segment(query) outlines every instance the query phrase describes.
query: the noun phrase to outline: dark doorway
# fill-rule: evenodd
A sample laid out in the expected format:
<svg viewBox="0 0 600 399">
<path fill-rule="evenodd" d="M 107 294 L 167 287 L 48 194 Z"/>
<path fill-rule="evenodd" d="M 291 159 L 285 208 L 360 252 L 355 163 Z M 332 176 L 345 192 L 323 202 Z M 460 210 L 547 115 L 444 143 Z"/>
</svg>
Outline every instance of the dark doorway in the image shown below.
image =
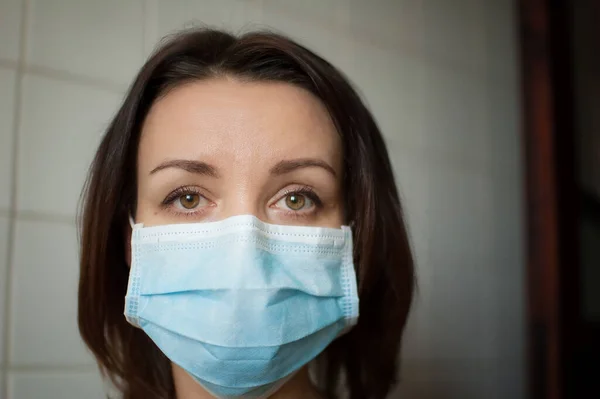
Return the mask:
<svg viewBox="0 0 600 399">
<path fill-rule="evenodd" d="M 528 241 L 529 341 L 529 365 L 530 397 L 535 399 L 584 398 L 600 397 L 600 132 L 600 1 L 594 0 L 552 1 L 544 0 L 520 0 L 521 50 L 524 116 L 524 139 L 527 161 Z"/>
</svg>

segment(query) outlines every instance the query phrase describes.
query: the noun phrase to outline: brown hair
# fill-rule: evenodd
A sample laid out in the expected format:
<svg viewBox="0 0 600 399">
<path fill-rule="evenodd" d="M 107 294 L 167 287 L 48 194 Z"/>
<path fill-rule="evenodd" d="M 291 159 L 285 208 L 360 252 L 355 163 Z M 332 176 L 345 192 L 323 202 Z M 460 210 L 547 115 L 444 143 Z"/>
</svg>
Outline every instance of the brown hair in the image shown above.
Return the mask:
<svg viewBox="0 0 600 399">
<path fill-rule="evenodd" d="M 396 381 L 400 343 L 413 295 L 413 262 L 398 195 L 384 141 L 372 116 L 344 76 L 329 63 L 302 46 L 283 36 L 268 32 L 256 32 L 237 37 L 221 31 L 209 29 L 195 29 L 177 34 L 162 44 L 141 69 L 101 142 L 92 164 L 85 187 L 81 213 L 81 243 L 78 321 L 82 337 L 97 359 L 100 369 L 123 393 L 125 399 L 173 399 L 175 395 L 169 361 L 143 331 L 128 324 L 123 315 L 129 269 L 126 262 L 127 215 L 135 207 L 137 150 L 143 122 L 152 104 L 172 88 L 190 81 L 219 76 L 231 76 L 242 80 L 287 82 L 308 90 L 321 100 L 328 110 L 343 141 L 346 202 L 346 219 L 353 222 L 355 249 L 354 257 L 359 284 L 360 310 L 359 322 L 350 332 L 334 341 L 320 357 L 317 365 L 319 384 L 328 396 L 335 397 L 340 376 L 345 375 L 346 387 L 352 399 L 384 398 Z"/>
</svg>

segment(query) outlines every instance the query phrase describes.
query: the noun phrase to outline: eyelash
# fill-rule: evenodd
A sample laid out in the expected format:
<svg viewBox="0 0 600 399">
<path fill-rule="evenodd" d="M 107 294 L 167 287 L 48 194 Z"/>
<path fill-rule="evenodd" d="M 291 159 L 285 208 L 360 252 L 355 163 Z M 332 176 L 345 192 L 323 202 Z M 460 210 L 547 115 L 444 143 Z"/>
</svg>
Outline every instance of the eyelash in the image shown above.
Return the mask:
<svg viewBox="0 0 600 399">
<path fill-rule="evenodd" d="M 307 186 L 301 186 L 303 187 L 286 190 L 275 202 L 276 203 L 287 196 L 293 194 L 299 194 L 305 196 L 313 202 L 314 206 L 313 210 L 306 211 L 280 210 L 286 217 L 293 219 L 301 219 L 310 217 L 314 216 L 316 211 L 322 208 L 323 204 L 321 200 L 311 187 Z"/>
<path fill-rule="evenodd" d="M 196 187 L 190 186 L 183 186 L 174 190 L 163 200 L 162 205 L 166 206 L 171 204 L 184 195 L 193 194 L 199 195 L 204 197 L 200 191 Z"/>
<path fill-rule="evenodd" d="M 192 194 L 198 195 L 204 199 L 208 200 L 197 187 L 193 186 L 181 186 L 171 192 L 163 201 L 161 205 L 165 209 L 177 216 L 189 217 L 192 218 L 205 211 L 205 206 L 197 210 L 193 210 L 189 212 L 185 212 L 174 210 L 172 206 L 181 196 Z"/>
<path fill-rule="evenodd" d="M 170 206 L 182 196 L 192 194 L 198 195 L 208 200 L 196 186 L 181 186 L 174 190 L 163 200 L 162 204 L 163 208 L 170 208 Z M 292 194 L 298 194 L 303 195 L 310 199 L 314 203 L 314 207 L 318 209 L 322 208 L 323 204 L 321 200 L 311 187 L 307 186 L 303 186 L 301 187 L 287 190 L 282 193 L 274 203 L 275 204 L 285 197 Z M 314 212 L 308 212 L 285 210 L 281 210 L 286 216 L 294 218 L 301 218 L 311 216 Z M 188 217 L 194 216 L 203 211 L 201 210 L 186 212 L 171 211 L 174 213 Z"/>
<path fill-rule="evenodd" d="M 301 186 L 303 187 L 292 189 L 288 189 L 279 197 L 278 201 L 287 196 L 291 194 L 300 194 L 305 196 L 315 203 L 315 207 L 322 207 L 322 202 L 321 200 L 311 187 L 307 186 Z"/>
</svg>

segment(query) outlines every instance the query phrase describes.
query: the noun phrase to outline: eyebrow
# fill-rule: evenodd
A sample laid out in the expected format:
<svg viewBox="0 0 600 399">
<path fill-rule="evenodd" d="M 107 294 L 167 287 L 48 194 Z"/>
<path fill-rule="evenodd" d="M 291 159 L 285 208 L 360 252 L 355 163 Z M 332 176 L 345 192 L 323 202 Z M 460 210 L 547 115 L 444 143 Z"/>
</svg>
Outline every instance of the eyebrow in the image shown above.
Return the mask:
<svg viewBox="0 0 600 399">
<path fill-rule="evenodd" d="M 219 174 L 216 168 L 204 162 L 191 160 L 181 160 L 172 160 L 166 161 L 162 163 L 153 169 L 150 173 L 150 175 L 154 174 L 162 170 L 170 168 L 174 168 L 181 169 L 187 172 L 197 174 L 206 175 L 211 177 L 218 178 Z"/>
<path fill-rule="evenodd" d="M 336 173 L 333 167 L 332 167 L 327 163 L 319 159 L 307 158 L 302 159 L 284 160 L 279 162 L 269 170 L 271 174 L 280 175 L 292 172 L 299 169 L 313 167 L 318 167 L 323 169 L 327 171 L 335 177 L 336 177 Z"/>
</svg>

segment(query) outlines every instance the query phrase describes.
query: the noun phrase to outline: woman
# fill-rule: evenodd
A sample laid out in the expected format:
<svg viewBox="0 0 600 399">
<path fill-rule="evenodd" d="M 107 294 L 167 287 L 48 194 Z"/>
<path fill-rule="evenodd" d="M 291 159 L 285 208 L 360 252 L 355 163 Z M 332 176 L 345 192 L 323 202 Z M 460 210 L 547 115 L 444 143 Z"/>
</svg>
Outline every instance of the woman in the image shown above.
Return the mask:
<svg viewBox="0 0 600 399">
<path fill-rule="evenodd" d="M 346 79 L 331 64 L 287 38 L 271 33 L 251 33 L 238 37 L 215 30 L 202 29 L 182 32 L 166 41 L 144 65 L 104 137 L 94 159 L 83 196 L 78 328 L 104 374 L 130 399 L 275 398 L 337 398 L 342 390 L 352 398 L 385 398 L 397 376 L 397 358 L 413 292 L 413 262 L 385 144 L 372 117 Z"/>
</svg>

